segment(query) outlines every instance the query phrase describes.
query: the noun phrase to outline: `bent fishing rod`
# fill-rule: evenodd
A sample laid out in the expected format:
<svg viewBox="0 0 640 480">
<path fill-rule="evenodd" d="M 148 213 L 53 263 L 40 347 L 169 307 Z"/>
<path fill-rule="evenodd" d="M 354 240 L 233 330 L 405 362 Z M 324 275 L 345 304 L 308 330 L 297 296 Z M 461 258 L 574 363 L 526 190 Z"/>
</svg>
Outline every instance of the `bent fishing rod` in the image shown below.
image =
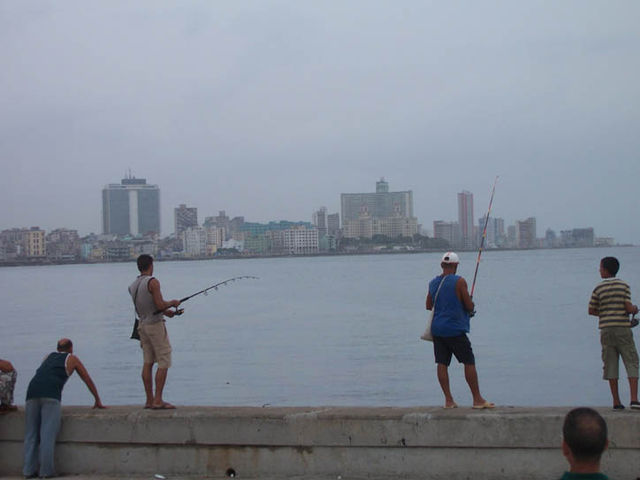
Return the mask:
<svg viewBox="0 0 640 480">
<path fill-rule="evenodd" d="M 218 290 L 218 288 L 224 286 L 237 280 L 246 279 L 259 279 L 259 277 L 251 276 L 237 276 L 239 277 L 234 277 L 215 284 L 181 299 L 178 301 L 181 303 L 201 294 L 207 295 L 209 290 Z M 183 313 L 183 309 L 179 309 L 176 307 L 175 315 L 180 315 Z M 153 313 L 156 314 L 161 313 L 166 310 L 158 310 Z"/>
<path fill-rule="evenodd" d="M 476 264 L 472 285 L 470 293 L 470 297 L 473 298 L 474 291 L 481 257 L 485 241 L 488 223 L 494 197 L 496 185 L 498 178 L 496 175 L 494 182 L 490 198 L 487 214 L 486 214 L 484 226 Z M 472 317 L 475 313 L 475 309 L 471 314 Z"/>
</svg>

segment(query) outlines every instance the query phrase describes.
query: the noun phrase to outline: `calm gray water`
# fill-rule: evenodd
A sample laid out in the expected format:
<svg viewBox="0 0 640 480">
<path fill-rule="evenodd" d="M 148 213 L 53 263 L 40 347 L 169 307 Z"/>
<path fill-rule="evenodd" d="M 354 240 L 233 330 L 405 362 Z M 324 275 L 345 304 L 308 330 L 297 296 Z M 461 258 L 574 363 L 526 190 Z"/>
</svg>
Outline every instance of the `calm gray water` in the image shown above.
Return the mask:
<svg viewBox="0 0 640 480">
<path fill-rule="evenodd" d="M 174 352 L 165 394 L 166 400 L 183 405 L 336 405 L 399 406 L 440 405 L 443 401 L 436 377 L 431 344 L 419 340 L 425 321 L 424 301 L 427 281 L 439 273 L 440 254 L 416 254 L 178 262 L 157 262 L 155 271 L 166 298 L 180 298 L 231 276 L 256 275 L 260 280 L 243 280 L 185 303 L 185 315 L 167 322 Z M 640 248 L 484 252 L 475 294 L 478 314 L 472 320 L 471 340 L 476 354 L 481 390 L 486 398 L 501 405 L 609 405 L 608 385 L 602 380 L 597 318 L 586 315 L 590 292 L 599 280 L 598 265 L 601 256 L 616 255 L 623 265 L 619 276 L 631 284 L 634 303 L 640 302 Z M 74 340 L 76 352 L 93 377 L 105 404 L 143 404 L 144 398 L 140 377 L 141 355 L 138 342 L 129 339 L 134 312 L 126 288 L 137 274 L 135 263 L 115 264 L 0 268 L 0 294 L 4 307 L 0 345 L 0 357 L 10 359 L 19 371 L 15 401 L 23 405 L 26 385 L 45 354 L 53 350 L 58 337 L 67 336 Z M 67 404 L 91 404 L 92 398 L 76 374 L 66 385 L 62 400 Z M 460 365 L 453 362 L 450 372 L 453 394 L 462 406 L 472 403 Z M 463 252 L 460 272 L 471 284 L 476 254 Z M 623 398 L 629 398 L 626 380 L 620 384 Z"/>
</svg>

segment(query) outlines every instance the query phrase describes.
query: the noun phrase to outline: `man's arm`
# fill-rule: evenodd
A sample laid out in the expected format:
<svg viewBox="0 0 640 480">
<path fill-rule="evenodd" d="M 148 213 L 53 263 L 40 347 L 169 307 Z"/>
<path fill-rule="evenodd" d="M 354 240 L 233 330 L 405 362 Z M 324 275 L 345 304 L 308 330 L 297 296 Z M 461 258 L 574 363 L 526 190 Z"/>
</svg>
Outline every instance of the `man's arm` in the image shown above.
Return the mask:
<svg viewBox="0 0 640 480">
<path fill-rule="evenodd" d="M 596 292 L 597 289 L 592 292 L 588 308 L 588 314 L 594 316 L 599 316 L 599 297 Z"/>
<path fill-rule="evenodd" d="M 93 408 L 106 408 L 101 402 L 97 389 L 95 385 L 88 372 L 80 360 L 74 355 L 69 355 L 69 359 L 67 364 L 68 374 L 70 375 L 76 370 L 78 374 L 94 397 L 95 400 Z"/>
<path fill-rule="evenodd" d="M 639 310 L 637 305 L 633 305 L 630 301 L 625 301 L 625 309 L 628 314 L 637 314 Z"/>
<path fill-rule="evenodd" d="M 427 293 L 426 302 L 426 309 L 428 310 L 432 310 L 433 306 L 433 301 L 431 297 L 430 292 Z"/>
<path fill-rule="evenodd" d="M 154 301 L 156 308 L 169 316 L 173 316 L 173 312 L 170 311 L 166 312 L 164 311 L 172 307 L 177 307 L 181 304 L 178 300 L 165 301 L 162 295 L 159 282 L 157 279 L 153 278 L 148 282 L 148 287 Z"/>
<path fill-rule="evenodd" d="M 467 312 L 474 312 L 474 303 L 471 298 L 469 294 L 467 284 L 464 278 L 460 277 L 456 284 L 456 293 L 461 302 L 462 302 L 463 306 Z"/>
</svg>

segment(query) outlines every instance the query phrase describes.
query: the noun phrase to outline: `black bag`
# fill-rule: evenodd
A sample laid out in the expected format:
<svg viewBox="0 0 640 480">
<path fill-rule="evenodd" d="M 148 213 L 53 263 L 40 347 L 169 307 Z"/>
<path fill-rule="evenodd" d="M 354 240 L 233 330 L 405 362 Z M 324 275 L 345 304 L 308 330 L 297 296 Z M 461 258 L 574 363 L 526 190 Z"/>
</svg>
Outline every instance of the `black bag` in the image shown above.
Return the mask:
<svg viewBox="0 0 640 480">
<path fill-rule="evenodd" d="M 130 338 L 136 340 L 140 340 L 139 332 L 138 330 L 139 322 L 138 318 L 135 318 L 132 332 Z"/>
</svg>

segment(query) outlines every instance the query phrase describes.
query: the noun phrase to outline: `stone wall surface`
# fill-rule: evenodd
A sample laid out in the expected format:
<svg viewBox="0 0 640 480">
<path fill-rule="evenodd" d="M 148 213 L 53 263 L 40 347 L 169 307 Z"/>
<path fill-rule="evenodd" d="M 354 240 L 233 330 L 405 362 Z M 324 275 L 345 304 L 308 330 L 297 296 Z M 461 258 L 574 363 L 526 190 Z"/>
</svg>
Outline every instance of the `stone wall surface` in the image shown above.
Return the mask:
<svg viewBox="0 0 640 480">
<path fill-rule="evenodd" d="M 292 478 L 297 477 L 332 478 L 483 479 L 556 479 L 568 468 L 560 450 L 562 420 L 569 408 L 526 408 L 500 407 L 493 410 L 473 410 L 469 408 L 446 410 L 434 407 L 405 408 L 329 407 L 182 407 L 175 410 L 159 411 L 123 406 L 98 411 L 85 407 L 63 407 L 63 420 L 56 450 L 56 462 L 59 473 L 123 477 L 161 473 L 165 475 L 224 477 L 233 470 L 238 478 Z M 640 412 L 613 412 L 602 407 L 601 411 L 609 427 L 610 447 L 603 457 L 603 469 L 613 478 L 634 480 L 640 476 Z M 0 416 L 0 475 L 19 475 L 22 467 L 22 444 L 24 433 L 24 411 Z"/>
</svg>

